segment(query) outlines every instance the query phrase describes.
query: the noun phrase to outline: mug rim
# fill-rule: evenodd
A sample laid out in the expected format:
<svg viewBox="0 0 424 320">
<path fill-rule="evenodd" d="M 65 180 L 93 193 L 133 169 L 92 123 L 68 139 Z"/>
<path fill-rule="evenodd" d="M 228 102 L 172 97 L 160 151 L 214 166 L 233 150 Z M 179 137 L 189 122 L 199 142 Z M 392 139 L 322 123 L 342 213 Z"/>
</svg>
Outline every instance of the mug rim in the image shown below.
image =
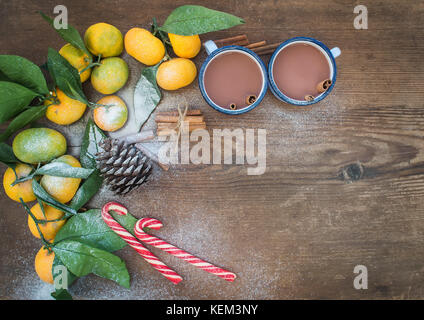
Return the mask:
<svg viewBox="0 0 424 320">
<path fill-rule="evenodd" d="M 210 54 L 208 56 L 204 62 L 199 72 L 198 82 L 201 93 L 203 97 L 209 105 L 218 111 L 227 114 L 236 115 L 245 113 L 253 109 L 258 106 L 263 99 L 267 91 L 268 87 L 268 76 L 267 69 L 264 63 L 256 53 L 244 47 L 235 45 L 228 45 L 215 50 Z M 232 110 L 224 108 L 218 105 L 211 100 L 206 92 L 204 85 L 204 76 L 205 70 L 207 66 L 213 58 L 224 51 L 228 51 L 233 50 L 243 51 L 247 53 L 253 57 L 258 63 L 263 74 L 263 84 L 261 92 L 256 101 L 252 104 L 242 109 L 238 110 Z"/>
<path fill-rule="evenodd" d="M 313 38 L 307 37 L 295 37 L 287 40 L 280 44 L 274 52 L 271 57 L 268 66 L 268 72 L 269 82 L 270 88 L 274 95 L 281 100 L 287 103 L 298 106 L 304 106 L 311 105 L 317 103 L 325 98 L 332 90 L 335 84 L 337 76 L 337 68 L 335 60 L 333 55 L 328 47 L 320 41 Z M 283 48 L 289 44 L 295 42 L 301 42 L 301 41 L 314 43 L 323 49 L 329 58 L 333 66 L 332 83 L 328 90 L 323 93 L 319 95 L 319 97 L 311 101 L 304 101 L 298 100 L 291 98 L 283 93 L 277 86 L 275 82 L 272 70 L 276 58 Z"/>
</svg>

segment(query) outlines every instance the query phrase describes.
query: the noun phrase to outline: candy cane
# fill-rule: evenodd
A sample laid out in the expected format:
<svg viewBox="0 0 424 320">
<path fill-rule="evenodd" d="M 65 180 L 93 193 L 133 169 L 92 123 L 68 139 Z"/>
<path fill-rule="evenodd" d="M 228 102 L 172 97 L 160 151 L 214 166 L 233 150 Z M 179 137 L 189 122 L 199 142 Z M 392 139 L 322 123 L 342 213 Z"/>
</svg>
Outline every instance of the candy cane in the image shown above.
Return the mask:
<svg viewBox="0 0 424 320">
<path fill-rule="evenodd" d="M 110 215 L 109 211 L 112 210 L 116 212 L 121 215 L 127 215 L 128 211 L 125 207 L 115 202 L 110 202 L 103 206 L 102 211 L 102 217 L 105 223 L 118 235 L 125 241 L 134 249 L 150 264 L 164 276 L 172 282 L 176 284 L 182 281 L 182 277 L 175 272 L 166 265 L 140 243 L 140 241 L 131 234 L 124 228 Z"/>
<path fill-rule="evenodd" d="M 150 235 L 144 232 L 143 228 L 148 228 L 158 230 L 163 226 L 160 221 L 152 218 L 144 218 L 137 221 L 134 228 L 134 233 L 138 239 L 146 244 L 149 244 L 177 257 L 186 261 L 203 270 L 211 273 L 228 281 L 232 282 L 236 278 L 235 274 L 221 268 L 215 266 L 199 258 L 194 256 L 187 252 L 170 244 L 159 238 Z"/>
</svg>

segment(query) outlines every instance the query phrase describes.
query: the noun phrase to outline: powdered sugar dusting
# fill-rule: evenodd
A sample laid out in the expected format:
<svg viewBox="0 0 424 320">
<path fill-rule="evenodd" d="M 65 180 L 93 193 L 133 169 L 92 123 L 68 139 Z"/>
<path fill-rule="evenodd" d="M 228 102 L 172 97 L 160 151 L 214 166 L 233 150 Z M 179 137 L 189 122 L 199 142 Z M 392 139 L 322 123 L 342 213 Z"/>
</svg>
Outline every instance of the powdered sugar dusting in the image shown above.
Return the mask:
<svg viewBox="0 0 424 320">
<path fill-rule="evenodd" d="M 234 282 L 230 283 L 150 246 L 151 251 L 183 277 L 183 281 L 177 285 L 172 284 L 149 265 L 132 249 L 127 247 L 116 253 L 126 262 L 131 278 L 131 289 L 126 289 L 109 280 L 92 275 L 77 280 L 69 290 L 76 299 L 270 299 L 280 298 L 286 295 L 280 291 L 286 275 L 274 270 L 288 269 L 288 261 L 280 260 L 282 252 L 275 248 L 259 246 L 255 239 L 258 229 L 256 219 L 247 213 L 257 212 L 267 222 L 272 213 L 264 209 L 267 198 L 246 198 L 244 188 L 251 188 L 255 185 L 251 178 L 246 178 L 246 168 L 241 166 L 212 165 L 208 166 L 177 165 L 166 172 L 155 166 L 149 182 L 124 197 L 117 197 L 105 185 L 86 207 L 99 208 L 111 200 L 123 203 L 136 218 L 153 217 L 159 219 L 164 225 L 162 229 L 153 233 L 159 237 L 209 262 L 235 273 L 237 277 Z M 190 108 L 200 109 L 204 114 L 208 129 L 238 127 L 237 118 L 222 115 L 206 105 L 195 82 L 192 86 L 173 92 L 163 92 L 163 98 L 156 111 L 175 110 L 188 104 Z M 40 282 L 32 265 L 35 254 L 26 256 L 22 251 L 21 256 L 27 263 L 25 277 L 13 277 L 14 285 L 10 287 L 8 297 L 15 298 L 48 299 L 54 287 Z M 131 72 L 129 80 L 125 88 L 116 94 L 128 104 L 129 120 L 123 128 L 109 135 L 115 138 L 138 132 L 133 122 L 132 92 L 141 72 L 141 64 L 124 54 L 124 59 L 128 62 Z M 259 120 L 254 123 L 255 128 L 264 126 L 271 121 L 278 121 L 301 130 L 301 120 L 299 114 L 286 117 L 291 112 L 268 106 L 274 97 L 267 96 L 262 105 L 252 112 Z M 74 125 L 58 128 L 67 137 L 72 154 L 77 154 L 86 121 L 92 115 L 87 112 L 85 118 Z M 282 152 L 284 143 L 279 132 L 269 132 L 276 153 Z M 260 233 L 261 243 L 274 243 L 275 226 L 266 226 L 270 231 Z M 102 97 L 89 86 L 85 88 L 90 100 L 97 101 Z M 156 153 L 163 142 L 155 141 L 144 144 Z M 153 115 L 142 129 L 156 129 Z M 41 244 L 33 238 L 27 245 L 36 248 Z M 203 53 L 197 60 L 197 67 L 205 57 Z M 32 236 L 26 234 L 26 240 Z M 294 132 L 288 129 L 283 132 Z"/>
</svg>

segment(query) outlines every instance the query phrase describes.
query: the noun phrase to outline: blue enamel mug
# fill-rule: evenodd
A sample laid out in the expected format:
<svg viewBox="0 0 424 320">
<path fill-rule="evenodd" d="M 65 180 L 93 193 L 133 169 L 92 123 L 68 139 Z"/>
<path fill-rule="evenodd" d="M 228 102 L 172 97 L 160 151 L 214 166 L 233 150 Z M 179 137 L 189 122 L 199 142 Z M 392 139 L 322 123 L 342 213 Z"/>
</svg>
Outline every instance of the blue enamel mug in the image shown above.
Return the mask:
<svg viewBox="0 0 424 320">
<path fill-rule="evenodd" d="M 269 85 L 272 92 L 279 100 L 293 105 L 302 106 L 314 104 L 322 100 L 329 95 L 335 85 L 337 74 L 337 69 L 335 60 L 341 53 L 340 49 L 336 47 L 331 50 L 321 42 L 315 39 L 306 37 L 295 37 L 284 42 L 276 49 L 270 59 L 268 66 L 268 71 Z M 293 99 L 282 92 L 278 87 L 274 79 L 274 64 L 277 57 L 280 53 L 282 51 L 289 46 L 295 44 L 301 44 L 301 43 L 310 45 L 316 48 L 323 54 L 329 64 L 331 85 L 324 91 L 310 101 Z"/>
<path fill-rule="evenodd" d="M 267 70 L 263 62 L 259 57 L 259 56 L 252 51 L 244 47 L 233 45 L 218 48 L 213 41 L 210 40 L 204 43 L 204 46 L 208 55 L 200 70 L 198 80 L 201 93 L 207 103 L 216 110 L 226 114 L 235 115 L 245 113 L 253 109 L 258 106 L 266 94 L 268 86 L 268 79 Z M 242 108 L 233 110 L 222 107 L 215 103 L 209 96 L 204 84 L 205 73 L 211 61 L 212 61 L 222 54 L 231 52 L 236 52 L 244 54 L 254 61 L 259 67 L 262 77 L 262 84 L 260 92 L 253 103 Z"/>
</svg>

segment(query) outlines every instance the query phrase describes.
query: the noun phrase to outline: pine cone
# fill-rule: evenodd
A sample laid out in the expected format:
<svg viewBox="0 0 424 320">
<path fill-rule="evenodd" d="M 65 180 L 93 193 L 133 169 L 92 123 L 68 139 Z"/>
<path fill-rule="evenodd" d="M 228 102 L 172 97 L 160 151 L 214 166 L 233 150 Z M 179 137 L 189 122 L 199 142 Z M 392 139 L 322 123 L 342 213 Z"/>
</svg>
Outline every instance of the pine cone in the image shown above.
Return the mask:
<svg viewBox="0 0 424 320">
<path fill-rule="evenodd" d="M 130 145 L 117 139 L 108 138 L 101 141 L 98 145 L 104 150 L 96 155 L 97 164 L 101 174 L 105 179 L 106 184 L 108 184 L 115 193 L 123 195 L 138 187 L 142 184 L 146 182 L 148 176 L 150 175 L 152 166 L 149 158 L 133 145 Z"/>
</svg>

